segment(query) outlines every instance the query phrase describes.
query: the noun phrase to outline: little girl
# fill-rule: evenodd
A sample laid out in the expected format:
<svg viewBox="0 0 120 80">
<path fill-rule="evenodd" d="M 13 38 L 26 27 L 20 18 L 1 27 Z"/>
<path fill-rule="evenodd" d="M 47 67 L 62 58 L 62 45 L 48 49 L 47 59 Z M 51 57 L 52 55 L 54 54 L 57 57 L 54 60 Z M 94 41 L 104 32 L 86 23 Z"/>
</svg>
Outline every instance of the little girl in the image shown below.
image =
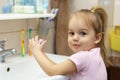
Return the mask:
<svg viewBox="0 0 120 80">
<path fill-rule="evenodd" d="M 38 36 L 34 36 L 36 37 L 31 39 L 29 41 L 29 49 L 33 54 L 39 64 L 47 74 L 51 76 L 56 75 L 69 75 L 71 80 L 107 80 L 107 75 L 105 63 L 107 62 L 107 58 L 105 53 L 104 38 L 104 34 L 107 26 L 106 25 L 106 21 L 107 17 L 106 13 L 103 8 L 97 7 L 91 10 L 85 9 L 83 9 L 74 13 L 70 18 L 69 22 L 68 33 L 68 42 L 69 46 L 74 52 L 74 54 L 72 55 L 66 60 L 58 64 L 54 63 L 53 61 L 48 58 L 43 50 L 43 47 L 46 42 L 47 41 L 43 39 L 39 39 L 43 41 L 39 41 L 38 39 Z M 63 45 L 64 47 L 64 44 Z"/>
</svg>

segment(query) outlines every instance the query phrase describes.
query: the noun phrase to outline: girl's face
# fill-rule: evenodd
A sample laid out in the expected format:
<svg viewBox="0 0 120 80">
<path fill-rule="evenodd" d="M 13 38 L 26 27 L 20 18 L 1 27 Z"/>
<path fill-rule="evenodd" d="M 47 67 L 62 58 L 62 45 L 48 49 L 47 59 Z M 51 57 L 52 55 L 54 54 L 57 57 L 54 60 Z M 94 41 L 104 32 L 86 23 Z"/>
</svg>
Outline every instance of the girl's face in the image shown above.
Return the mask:
<svg viewBox="0 0 120 80">
<path fill-rule="evenodd" d="M 95 32 L 92 27 L 88 26 L 81 20 L 76 17 L 75 17 L 71 18 L 71 19 L 69 23 L 68 34 L 68 42 L 69 46 L 74 52 L 83 51 L 88 51 L 93 48 L 97 47 L 96 42 L 96 37 Z"/>
</svg>

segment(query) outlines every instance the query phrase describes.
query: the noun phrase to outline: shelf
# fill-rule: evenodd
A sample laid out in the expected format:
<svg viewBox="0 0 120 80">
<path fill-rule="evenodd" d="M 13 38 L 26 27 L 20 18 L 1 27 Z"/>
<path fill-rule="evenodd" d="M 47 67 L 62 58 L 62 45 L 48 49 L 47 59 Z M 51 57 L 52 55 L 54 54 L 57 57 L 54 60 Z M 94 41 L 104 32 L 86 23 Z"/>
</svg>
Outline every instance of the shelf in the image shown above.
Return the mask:
<svg viewBox="0 0 120 80">
<path fill-rule="evenodd" d="M 54 17 L 56 15 L 54 14 L 19 14 L 13 13 L 11 14 L 0 14 L 0 20 L 7 20 L 20 19 L 26 19 L 37 18 L 41 18 L 50 17 Z"/>
</svg>

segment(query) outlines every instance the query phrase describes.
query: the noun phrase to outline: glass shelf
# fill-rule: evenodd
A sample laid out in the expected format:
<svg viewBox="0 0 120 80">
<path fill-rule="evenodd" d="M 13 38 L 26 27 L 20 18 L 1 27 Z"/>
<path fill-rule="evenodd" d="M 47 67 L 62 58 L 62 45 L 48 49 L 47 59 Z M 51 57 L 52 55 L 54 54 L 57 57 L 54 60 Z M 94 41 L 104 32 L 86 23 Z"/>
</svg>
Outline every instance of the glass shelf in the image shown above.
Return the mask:
<svg viewBox="0 0 120 80">
<path fill-rule="evenodd" d="M 41 18 L 50 17 L 54 17 L 56 15 L 54 14 L 19 14 L 13 13 L 11 14 L 0 14 L 0 20 L 7 20 L 20 19 L 26 19 L 37 18 Z"/>
</svg>

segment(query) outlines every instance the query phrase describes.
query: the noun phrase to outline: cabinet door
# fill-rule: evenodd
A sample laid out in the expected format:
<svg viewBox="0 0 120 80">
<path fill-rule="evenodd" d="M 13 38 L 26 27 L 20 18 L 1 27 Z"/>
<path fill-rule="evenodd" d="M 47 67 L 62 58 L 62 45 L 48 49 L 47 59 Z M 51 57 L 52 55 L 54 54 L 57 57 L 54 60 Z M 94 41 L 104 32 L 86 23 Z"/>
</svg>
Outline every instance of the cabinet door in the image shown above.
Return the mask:
<svg viewBox="0 0 120 80">
<path fill-rule="evenodd" d="M 108 73 L 108 80 L 120 80 L 120 67 L 116 67 L 112 66 L 114 67 L 109 68 Z"/>
</svg>

